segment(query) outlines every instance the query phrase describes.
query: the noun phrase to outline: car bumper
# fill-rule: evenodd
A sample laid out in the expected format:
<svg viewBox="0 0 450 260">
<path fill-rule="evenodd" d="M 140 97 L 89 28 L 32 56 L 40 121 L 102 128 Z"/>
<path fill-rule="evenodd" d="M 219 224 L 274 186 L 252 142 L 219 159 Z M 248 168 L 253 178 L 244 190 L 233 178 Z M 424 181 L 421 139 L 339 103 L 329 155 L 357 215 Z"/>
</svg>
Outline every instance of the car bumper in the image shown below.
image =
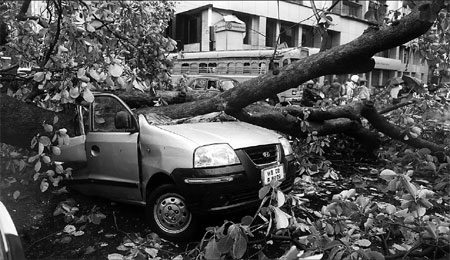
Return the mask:
<svg viewBox="0 0 450 260">
<path fill-rule="evenodd" d="M 241 160 L 241 164 L 229 166 L 198 169 L 175 169 L 172 175 L 175 182 L 180 191 L 186 199 L 186 201 L 192 212 L 199 215 L 215 212 L 219 213 L 242 210 L 258 206 L 261 201 L 258 196 L 258 191 L 262 188 L 261 171 L 262 167 L 256 165 L 250 162 Z M 294 156 L 288 156 L 282 162 L 286 176 L 279 187 L 285 192 L 289 192 L 292 188 L 298 167 Z"/>
</svg>

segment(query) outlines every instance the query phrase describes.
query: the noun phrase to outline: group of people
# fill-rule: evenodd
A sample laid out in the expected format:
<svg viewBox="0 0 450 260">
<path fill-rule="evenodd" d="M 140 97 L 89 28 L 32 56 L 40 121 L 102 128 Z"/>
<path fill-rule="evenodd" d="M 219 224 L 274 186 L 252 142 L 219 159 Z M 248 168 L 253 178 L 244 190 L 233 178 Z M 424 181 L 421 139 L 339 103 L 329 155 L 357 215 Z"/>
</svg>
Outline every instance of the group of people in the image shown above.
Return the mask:
<svg viewBox="0 0 450 260">
<path fill-rule="evenodd" d="M 340 84 L 336 78 L 330 85 L 327 80 L 324 81 L 324 85 L 320 87 L 312 80 L 307 81 L 303 90 L 303 94 L 301 104 L 305 106 L 313 106 L 316 102 L 325 98 L 331 99 L 336 104 L 340 105 L 345 104 L 352 101 L 359 100 L 370 100 L 370 91 L 366 84 L 366 80 L 361 78 L 357 75 L 352 75 L 345 83 Z"/>
</svg>

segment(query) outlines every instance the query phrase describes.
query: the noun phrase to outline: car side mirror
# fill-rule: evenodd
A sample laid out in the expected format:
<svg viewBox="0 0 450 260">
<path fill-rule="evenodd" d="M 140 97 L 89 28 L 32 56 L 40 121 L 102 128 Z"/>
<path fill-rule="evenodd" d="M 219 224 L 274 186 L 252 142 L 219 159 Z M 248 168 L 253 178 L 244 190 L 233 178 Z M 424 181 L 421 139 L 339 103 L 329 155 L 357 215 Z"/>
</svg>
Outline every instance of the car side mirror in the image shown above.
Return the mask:
<svg viewBox="0 0 450 260">
<path fill-rule="evenodd" d="M 130 129 L 134 128 L 131 114 L 129 112 L 125 111 L 120 111 L 116 113 L 115 118 L 115 128 L 118 129 Z"/>
</svg>

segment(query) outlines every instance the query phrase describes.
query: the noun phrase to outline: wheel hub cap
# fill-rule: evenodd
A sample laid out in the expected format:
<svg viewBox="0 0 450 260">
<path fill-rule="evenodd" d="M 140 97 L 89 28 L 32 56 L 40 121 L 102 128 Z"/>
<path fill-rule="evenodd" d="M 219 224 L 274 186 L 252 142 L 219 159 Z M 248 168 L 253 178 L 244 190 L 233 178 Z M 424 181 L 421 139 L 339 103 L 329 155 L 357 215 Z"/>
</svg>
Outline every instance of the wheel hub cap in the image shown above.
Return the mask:
<svg viewBox="0 0 450 260">
<path fill-rule="evenodd" d="M 176 197 L 168 197 L 162 199 L 155 209 L 155 217 L 157 221 L 161 228 L 167 232 L 174 233 L 182 232 L 186 229 L 190 222 L 191 216 L 189 212 L 186 207 L 185 203 L 180 198 Z"/>
</svg>

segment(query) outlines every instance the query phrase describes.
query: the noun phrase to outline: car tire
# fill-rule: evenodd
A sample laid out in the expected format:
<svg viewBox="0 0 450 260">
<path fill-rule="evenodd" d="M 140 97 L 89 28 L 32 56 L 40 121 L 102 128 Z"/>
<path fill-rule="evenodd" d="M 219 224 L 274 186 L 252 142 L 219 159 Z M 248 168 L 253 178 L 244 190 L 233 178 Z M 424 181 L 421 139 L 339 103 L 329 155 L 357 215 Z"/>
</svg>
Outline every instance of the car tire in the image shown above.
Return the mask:
<svg viewBox="0 0 450 260">
<path fill-rule="evenodd" d="M 174 184 L 164 184 L 150 192 L 147 200 L 146 213 L 146 217 L 151 229 L 162 237 L 172 241 L 187 241 L 195 236 L 197 223 L 196 218 L 190 211 L 187 206 L 184 198 Z"/>
</svg>

